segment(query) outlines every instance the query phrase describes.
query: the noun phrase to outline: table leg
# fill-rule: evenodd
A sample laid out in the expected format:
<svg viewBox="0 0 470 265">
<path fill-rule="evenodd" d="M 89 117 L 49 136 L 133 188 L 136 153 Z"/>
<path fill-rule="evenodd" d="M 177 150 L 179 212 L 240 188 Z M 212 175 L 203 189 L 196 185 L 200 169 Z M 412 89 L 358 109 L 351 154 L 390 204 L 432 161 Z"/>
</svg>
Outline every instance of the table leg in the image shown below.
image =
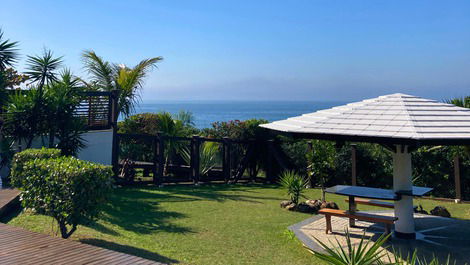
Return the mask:
<svg viewBox="0 0 470 265">
<path fill-rule="evenodd" d="M 349 196 L 349 211 L 352 215 L 353 214 L 356 212 L 356 208 L 355 197 L 353 196 Z M 353 218 L 349 218 L 349 227 L 354 227 L 355 225 L 355 219 Z"/>
</svg>

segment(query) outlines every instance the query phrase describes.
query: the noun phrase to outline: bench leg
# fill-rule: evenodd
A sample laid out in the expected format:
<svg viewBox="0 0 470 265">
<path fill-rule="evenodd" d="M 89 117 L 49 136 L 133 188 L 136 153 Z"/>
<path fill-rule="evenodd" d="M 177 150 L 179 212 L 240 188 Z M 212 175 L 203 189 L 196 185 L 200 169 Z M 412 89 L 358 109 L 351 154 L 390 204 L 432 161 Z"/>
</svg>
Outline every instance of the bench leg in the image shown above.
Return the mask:
<svg viewBox="0 0 470 265">
<path fill-rule="evenodd" d="M 385 224 L 385 234 L 387 235 L 391 233 L 391 224 Z"/>
<path fill-rule="evenodd" d="M 331 216 L 329 215 L 325 215 L 326 223 L 326 233 L 327 235 L 329 231 L 332 232 L 331 220 Z"/>
</svg>

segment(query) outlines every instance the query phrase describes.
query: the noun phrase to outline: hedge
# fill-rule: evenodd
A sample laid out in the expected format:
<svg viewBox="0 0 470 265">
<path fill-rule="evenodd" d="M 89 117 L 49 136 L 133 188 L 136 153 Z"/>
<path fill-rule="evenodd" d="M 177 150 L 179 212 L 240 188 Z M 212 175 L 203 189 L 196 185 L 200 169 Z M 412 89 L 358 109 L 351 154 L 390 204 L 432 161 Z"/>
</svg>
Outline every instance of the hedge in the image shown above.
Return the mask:
<svg viewBox="0 0 470 265">
<path fill-rule="evenodd" d="M 76 229 L 79 224 L 84 224 L 97 217 L 101 210 L 100 206 L 104 204 L 112 187 L 112 179 L 113 173 L 110 166 L 106 166 L 77 159 L 73 157 L 57 157 L 53 150 L 48 153 L 52 154 L 53 158 L 38 158 L 30 155 L 30 161 L 19 159 L 21 169 L 17 163 L 17 168 L 12 175 L 12 180 L 22 192 L 21 199 L 23 207 L 33 209 L 36 213 L 51 216 L 57 221 L 63 238 L 68 238 Z"/>
<path fill-rule="evenodd" d="M 45 148 L 44 147 L 40 149 L 27 149 L 21 152 L 15 154 L 13 158 L 11 170 L 11 182 L 13 186 L 17 187 L 21 187 L 24 182 L 24 176 L 26 172 L 23 169 L 26 162 L 33 160 L 42 159 L 54 158 L 58 158 L 61 156 L 61 152 L 59 149 Z"/>
</svg>

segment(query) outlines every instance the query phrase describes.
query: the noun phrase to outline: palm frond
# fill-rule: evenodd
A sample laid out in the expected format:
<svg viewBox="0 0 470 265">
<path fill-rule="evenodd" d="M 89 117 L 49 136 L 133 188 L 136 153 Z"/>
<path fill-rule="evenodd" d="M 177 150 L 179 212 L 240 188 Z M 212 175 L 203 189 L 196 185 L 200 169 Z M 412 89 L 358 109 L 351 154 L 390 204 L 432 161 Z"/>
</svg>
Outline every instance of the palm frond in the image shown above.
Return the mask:
<svg viewBox="0 0 470 265">
<path fill-rule="evenodd" d="M 83 60 L 85 70 L 91 75 L 91 82 L 98 86 L 100 89 L 108 91 L 115 89 L 114 84 L 115 69 L 113 65 L 105 60 L 101 57 L 96 54 L 93 50 L 85 50 L 82 54 L 82 62 Z"/>
<path fill-rule="evenodd" d="M 8 66 L 12 67 L 11 66 L 15 63 L 17 62 L 19 56 L 17 46 L 18 46 L 18 42 L 14 41 L 10 41 L 9 39 L 4 39 L 2 30 L 0 27 L 0 71 L 2 71 Z"/>
<path fill-rule="evenodd" d="M 47 49 L 44 49 L 43 54 L 35 56 L 27 56 L 27 67 L 28 71 L 25 74 L 29 75 L 32 82 L 38 82 L 39 89 L 42 89 L 43 86 L 57 80 L 57 71 L 61 66 L 63 62 L 62 57 L 54 57 L 53 52 Z"/>
</svg>

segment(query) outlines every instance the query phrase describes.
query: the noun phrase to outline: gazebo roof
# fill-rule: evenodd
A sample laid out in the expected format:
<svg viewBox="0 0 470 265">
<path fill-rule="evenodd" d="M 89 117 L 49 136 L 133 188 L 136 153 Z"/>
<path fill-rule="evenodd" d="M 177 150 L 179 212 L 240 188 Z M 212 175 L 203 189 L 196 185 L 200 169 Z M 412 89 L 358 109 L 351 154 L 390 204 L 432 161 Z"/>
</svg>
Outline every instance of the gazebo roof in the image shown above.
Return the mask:
<svg viewBox="0 0 470 265">
<path fill-rule="evenodd" d="M 442 144 L 457 145 L 470 144 L 470 109 L 459 107 L 453 105 L 409 95 L 396 93 L 379 97 L 302 115 L 262 125 L 262 127 L 290 134 L 297 137 L 345 141 L 375 142 L 389 144 L 432 145 L 438 145 Z"/>
</svg>

